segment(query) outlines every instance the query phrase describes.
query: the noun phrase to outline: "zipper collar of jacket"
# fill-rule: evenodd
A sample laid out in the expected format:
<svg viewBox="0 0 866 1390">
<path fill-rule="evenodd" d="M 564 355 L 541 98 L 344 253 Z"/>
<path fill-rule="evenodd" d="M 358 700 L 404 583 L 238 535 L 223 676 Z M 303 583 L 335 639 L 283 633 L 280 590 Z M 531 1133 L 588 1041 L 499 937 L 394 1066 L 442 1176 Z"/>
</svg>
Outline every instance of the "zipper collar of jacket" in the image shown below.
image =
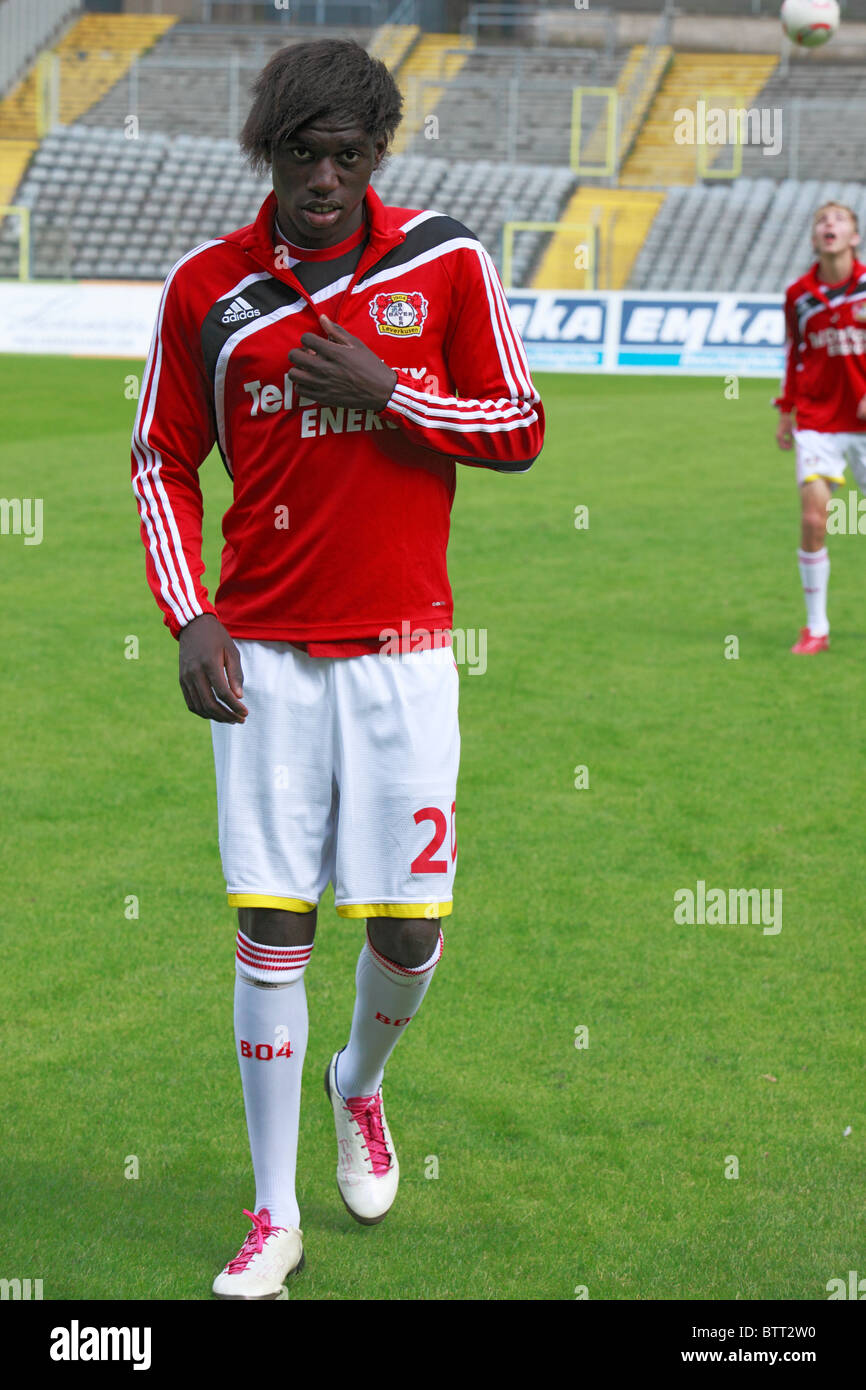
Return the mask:
<svg viewBox="0 0 866 1390">
<path fill-rule="evenodd" d="M 825 291 L 820 288 L 823 281 L 820 271 L 820 262 L 815 260 L 808 273 L 808 286 L 811 293 L 829 307 L 833 307 Z M 859 262 L 855 256 L 849 277 L 834 285 L 827 285 L 825 290 L 834 291 L 841 289 L 845 292 L 854 284 L 866 274 L 866 264 Z"/>
<path fill-rule="evenodd" d="M 243 250 L 261 266 L 279 279 L 295 288 L 301 288 L 291 270 L 278 264 L 275 248 L 274 227 L 277 208 L 277 196 L 272 190 L 263 202 L 255 221 L 240 239 Z M 386 211 L 381 199 L 372 187 L 368 187 L 365 198 L 369 235 L 352 283 L 391 249 L 405 240 L 406 234 L 400 227 L 388 227 Z"/>
</svg>

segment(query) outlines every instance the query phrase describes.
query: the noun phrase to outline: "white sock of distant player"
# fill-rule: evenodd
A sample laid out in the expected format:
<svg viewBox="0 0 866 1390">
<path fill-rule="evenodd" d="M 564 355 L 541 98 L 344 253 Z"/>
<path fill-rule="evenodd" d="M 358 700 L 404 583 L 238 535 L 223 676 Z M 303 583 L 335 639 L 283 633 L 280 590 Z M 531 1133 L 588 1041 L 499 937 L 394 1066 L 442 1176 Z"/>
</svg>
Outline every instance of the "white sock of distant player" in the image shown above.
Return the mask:
<svg viewBox="0 0 866 1390">
<path fill-rule="evenodd" d="M 830 565 L 829 557 L 826 547 L 817 552 L 808 552 L 798 549 L 798 560 L 807 613 L 807 625 L 811 636 L 823 636 L 829 634 L 829 625 L 826 608 Z"/>
<path fill-rule="evenodd" d="M 237 932 L 234 1025 L 256 1189 L 255 1212 L 266 1206 L 273 1225 L 298 1227 L 300 1222 L 295 1186 L 302 1071 L 308 1036 L 308 1016 L 303 973 L 312 953 L 312 945 L 289 948 L 263 946 Z"/>
<path fill-rule="evenodd" d="M 371 946 L 368 935 L 359 957 L 356 969 L 356 996 L 349 1042 L 338 1058 L 336 1077 L 338 1090 L 344 1098 L 374 1095 L 382 1082 L 384 1066 L 411 1018 L 416 1014 L 426 993 L 443 949 L 444 940 L 441 929 L 434 950 L 428 961 L 416 968 L 403 967 L 385 958 Z"/>
</svg>

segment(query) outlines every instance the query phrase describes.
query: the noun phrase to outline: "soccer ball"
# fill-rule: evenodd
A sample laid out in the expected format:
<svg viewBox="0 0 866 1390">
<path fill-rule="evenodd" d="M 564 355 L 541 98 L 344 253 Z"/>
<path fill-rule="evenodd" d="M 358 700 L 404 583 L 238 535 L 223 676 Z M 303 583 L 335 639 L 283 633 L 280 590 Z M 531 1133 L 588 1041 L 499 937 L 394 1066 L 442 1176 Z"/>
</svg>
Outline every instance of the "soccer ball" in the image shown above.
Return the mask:
<svg viewBox="0 0 866 1390">
<path fill-rule="evenodd" d="M 781 9 L 781 17 L 783 28 L 792 42 L 805 47 L 816 47 L 828 42 L 838 29 L 840 18 L 839 6 L 836 0 L 784 0 Z"/>
</svg>

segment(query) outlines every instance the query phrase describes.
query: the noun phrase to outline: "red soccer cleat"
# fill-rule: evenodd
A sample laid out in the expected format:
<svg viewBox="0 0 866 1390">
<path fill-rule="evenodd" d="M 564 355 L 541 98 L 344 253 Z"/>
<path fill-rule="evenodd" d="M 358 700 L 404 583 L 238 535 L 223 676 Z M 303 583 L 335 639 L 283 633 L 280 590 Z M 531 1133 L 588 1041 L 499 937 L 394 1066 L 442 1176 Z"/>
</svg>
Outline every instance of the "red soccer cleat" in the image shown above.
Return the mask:
<svg viewBox="0 0 866 1390">
<path fill-rule="evenodd" d="M 799 640 L 790 650 L 795 654 L 811 654 L 827 650 L 829 646 L 829 635 L 813 636 L 808 628 L 801 629 Z"/>
</svg>

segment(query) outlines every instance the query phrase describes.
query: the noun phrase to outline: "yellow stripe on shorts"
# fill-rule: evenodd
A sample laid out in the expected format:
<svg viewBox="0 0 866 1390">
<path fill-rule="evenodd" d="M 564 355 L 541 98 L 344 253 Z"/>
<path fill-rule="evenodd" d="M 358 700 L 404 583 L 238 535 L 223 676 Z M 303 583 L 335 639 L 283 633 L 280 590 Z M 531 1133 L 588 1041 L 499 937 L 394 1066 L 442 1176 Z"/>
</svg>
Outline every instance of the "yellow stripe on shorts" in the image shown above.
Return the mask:
<svg viewBox="0 0 866 1390">
<path fill-rule="evenodd" d="M 228 905 L 235 907 L 246 907 L 267 908 L 301 912 L 310 912 L 316 908 L 317 904 L 298 899 L 250 893 L 228 893 Z"/>
<path fill-rule="evenodd" d="M 361 904 L 337 905 L 336 910 L 339 916 L 349 918 L 389 917 L 398 918 L 424 918 L 432 920 L 452 914 L 452 901 L 438 903 L 390 904 Z"/>
</svg>

